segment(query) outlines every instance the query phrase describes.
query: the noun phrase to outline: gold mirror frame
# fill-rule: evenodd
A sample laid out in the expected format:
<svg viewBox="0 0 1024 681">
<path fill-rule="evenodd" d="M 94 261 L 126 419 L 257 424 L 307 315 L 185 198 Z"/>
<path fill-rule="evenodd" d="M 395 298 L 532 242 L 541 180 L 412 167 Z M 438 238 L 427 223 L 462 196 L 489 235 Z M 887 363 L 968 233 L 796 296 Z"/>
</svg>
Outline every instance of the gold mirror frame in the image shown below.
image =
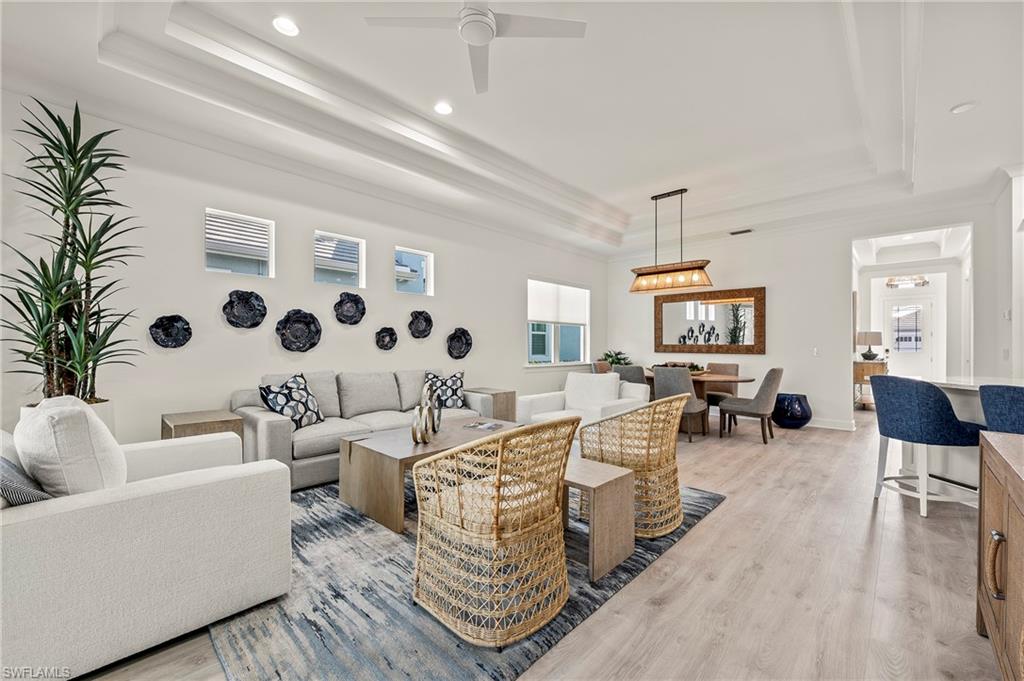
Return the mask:
<svg viewBox="0 0 1024 681">
<path fill-rule="evenodd" d="M 655 353 L 731 354 L 766 354 L 765 323 L 765 305 L 766 291 L 765 287 L 684 293 L 655 296 L 654 301 L 654 335 Z M 663 306 L 667 303 L 694 302 L 712 303 L 718 301 L 726 301 L 736 299 L 754 299 L 754 343 L 750 345 L 706 344 L 668 344 L 663 342 L 663 326 L 664 316 Z"/>
</svg>

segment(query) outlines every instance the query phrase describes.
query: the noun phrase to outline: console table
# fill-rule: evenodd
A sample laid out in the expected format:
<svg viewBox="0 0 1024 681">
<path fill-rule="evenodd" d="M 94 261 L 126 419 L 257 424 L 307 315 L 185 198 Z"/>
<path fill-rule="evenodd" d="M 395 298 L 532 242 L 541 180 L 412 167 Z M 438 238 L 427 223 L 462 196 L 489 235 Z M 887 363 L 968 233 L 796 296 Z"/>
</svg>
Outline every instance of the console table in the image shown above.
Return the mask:
<svg viewBox="0 0 1024 681">
<path fill-rule="evenodd" d="M 224 432 L 234 432 L 241 438 L 243 434 L 243 419 L 238 415 L 226 410 L 209 410 L 166 414 L 162 415 L 161 432 L 161 439 L 165 439 Z"/>
</svg>

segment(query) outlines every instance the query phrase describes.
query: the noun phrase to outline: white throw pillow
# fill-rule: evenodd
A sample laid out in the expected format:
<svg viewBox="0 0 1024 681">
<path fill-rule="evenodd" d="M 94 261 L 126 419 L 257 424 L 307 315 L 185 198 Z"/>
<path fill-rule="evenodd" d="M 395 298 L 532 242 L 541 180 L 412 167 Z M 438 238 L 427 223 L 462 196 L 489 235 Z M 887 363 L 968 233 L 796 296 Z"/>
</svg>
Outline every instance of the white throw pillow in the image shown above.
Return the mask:
<svg viewBox="0 0 1024 681">
<path fill-rule="evenodd" d="M 584 409 L 601 406 L 619 398 L 619 375 L 615 372 L 603 374 L 589 374 L 574 372 L 566 375 L 565 396 L 565 409 Z"/>
<path fill-rule="evenodd" d="M 65 396 L 44 400 L 19 421 L 14 432 L 14 442 L 24 470 L 48 493 L 55 497 L 126 485 L 127 469 L 124 453 L 106 426 L 90 407 L 77 398 Z"/>
</svg>

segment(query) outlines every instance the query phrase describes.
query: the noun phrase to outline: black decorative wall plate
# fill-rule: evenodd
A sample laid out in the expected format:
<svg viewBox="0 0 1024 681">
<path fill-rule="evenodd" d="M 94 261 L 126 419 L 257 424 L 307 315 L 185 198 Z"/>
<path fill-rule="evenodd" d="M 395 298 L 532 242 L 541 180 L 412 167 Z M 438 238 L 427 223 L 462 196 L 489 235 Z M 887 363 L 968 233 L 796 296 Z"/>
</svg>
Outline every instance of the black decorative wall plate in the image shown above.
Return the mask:
<svg viewBox="0 0 1024 681">
<path fill-rule="evenodd" d="M 188 321 L 179 314 L 158 317 L 150 326 L 149 331 L 152 339 L 158 346 L 166 348 L 179 348 L 185 345 L 192 338 L 192 330 Z"/>
<path fill-rule="evenodd" d="M 313 314 L 300 309 L 291 309 L 277 322 L 276 332 L 280 339 L 282 345 L 287 351 L 305 352 L 316 346 L 320 342 L 322 329 L 320 323 Z"/>
<path fill-rule="evenodd" d="M 410 334 L 413 338 L 420 339 L 428 337 L 432 331 L 433 325 L 431 315 L 426 311 L 418 311 L 411 311 L 411 318 L 408 327 Z"/>
<path fill-rule="evenodd" d="M 342 292 L 334 306 L 334 312 L 337 320 L 343 324 L 350 325 L 356 325 L 362 320 L 366 312 L 366 306 L 364 300 L 360 295 L 349 292 Z"/>
<path fill-rule="evenodd" d="M 454 359 L 461 359 L 467 356 L 472 348 L 473 342 L 471 334 L 465 329 L 461 327 L 457 327 L 447 338 L 447 351 L 449 356 Z"/>
<path fill-rule="evenodd" d="M 222 310 L 226 320 L 232 327 L 249 329 L 258 327 L 265 320 L 267 309 L 264 300 L 258 293 L 251 291 L 233 290 L 228 295 L 228 301 L 223 305 Z"/>
<path fill-rule="evenodd" d="M 375 337 L 376 346 L 380 349 L 386 351 L 393 349 L 396 345 L 398 341 L 397 331 L 391 327 L 383 327 L 377 331 Z"/>
</svg>

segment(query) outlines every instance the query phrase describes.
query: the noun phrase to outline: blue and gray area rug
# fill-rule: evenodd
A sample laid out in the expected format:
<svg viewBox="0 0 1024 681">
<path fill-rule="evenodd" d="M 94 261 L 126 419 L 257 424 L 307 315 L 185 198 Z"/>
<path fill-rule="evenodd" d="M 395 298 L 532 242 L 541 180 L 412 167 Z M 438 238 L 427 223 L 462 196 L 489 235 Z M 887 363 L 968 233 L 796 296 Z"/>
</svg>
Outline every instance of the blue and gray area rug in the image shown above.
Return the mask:
<svg viewBox="0 0 1024 681">
<path fill-rule="evenodd" d="M 684 524 L 670 535 L 654 540 L 637 540 L 634 555 L 594 585 L 587 579 L 587 525 L 571 519 L 567 539 L 570 599 L 557 617 L 535 634 L 498 652 L 467 644 L 410 601 L 415 551 L 415 534 L 408 524 L 405 534 L 397 535 L 339 502 L 337 485 L 327 485 L 293 493 L 293 570 L 290 594 L 209 626 L 212 642 L 229 679 L 233 681 L 265 680 L 306 681 L 317 679 L 514 679 L 666 551 L 726 498 L 720 494 L 683 487 Z M 407 515 L 416 518 L 411 486 L 407 490 Z"/>
</svg>

